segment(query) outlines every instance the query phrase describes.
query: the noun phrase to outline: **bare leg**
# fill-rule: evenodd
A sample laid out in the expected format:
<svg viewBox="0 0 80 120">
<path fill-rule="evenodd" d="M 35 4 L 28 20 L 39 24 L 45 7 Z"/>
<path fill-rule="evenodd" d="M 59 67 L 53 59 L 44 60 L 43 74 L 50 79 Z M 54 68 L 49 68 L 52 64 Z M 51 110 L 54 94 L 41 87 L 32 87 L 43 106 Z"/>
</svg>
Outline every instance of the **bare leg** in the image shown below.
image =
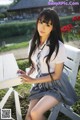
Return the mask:
<svg viewBox="0 0 80 120">
<path fill-rule="evenodd" d="M 29 106 L 25 119 L 26 120 L 32 120 L 30 114 L 30 113 L 32 109 L 37 103 L 39 100 L 37 99 L 33 100 L 31 100 Z"/>
<path fill-rule="evenodd" d="M 59 103 L 59 101 L 55 98 L 51 96 L 47 95 L 45 96 L 39 100 L 39 102 L 35 105 L 31 111 L 31 117 L 32 119 L 30 120 L 45 120 L 44 114 L 47 110 L 51 109 L 51 108 Z"/>
</svg>

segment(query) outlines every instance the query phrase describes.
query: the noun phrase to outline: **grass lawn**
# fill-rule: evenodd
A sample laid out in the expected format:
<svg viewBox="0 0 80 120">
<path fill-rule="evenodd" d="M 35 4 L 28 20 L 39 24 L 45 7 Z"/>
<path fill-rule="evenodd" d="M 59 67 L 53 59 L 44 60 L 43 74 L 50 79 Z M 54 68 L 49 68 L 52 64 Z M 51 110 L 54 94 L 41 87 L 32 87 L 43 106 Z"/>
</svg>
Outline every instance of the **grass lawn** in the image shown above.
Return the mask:
<svg viewBox="0 0 80 120">
<path fill-rule="evenodd" d="M 31 38 L 31 36 L 30 36 L 22 35 L 24 36 L 19 36 L 13 37 L 2 39 L 3 42 L 4 40 L 6 44 L 4 45 L 6 46 L 1 46 L 0 48 L 0 52 L 3 52 L 12 50 L 26 47 L 28 46 L 28 42 Z M 1 43 L 0 42 L 0 44 L 1 44 Z"/>
<path fill-rule="evenodd" d="M 3 52 L 12 50 L 22 48 L 29 46 L 28 45 L 29 40 L 33 37 L 29 35 L 30 36 L 26 35 L 22 35 L 24 36 L 19 36 L 13 37 L 2 39 L 3 42 L 4 40 L 6 44 L 4 45 L 6 46 L 1 46 L 2 43 L 0 43 L 0 52 Z M 80 35 L 70 34 L 71 33 L 68 34 L 64 34 L 63 38 L 64 42 L 75 41 L 73 40 L 80 41 Z"/>
</svg>

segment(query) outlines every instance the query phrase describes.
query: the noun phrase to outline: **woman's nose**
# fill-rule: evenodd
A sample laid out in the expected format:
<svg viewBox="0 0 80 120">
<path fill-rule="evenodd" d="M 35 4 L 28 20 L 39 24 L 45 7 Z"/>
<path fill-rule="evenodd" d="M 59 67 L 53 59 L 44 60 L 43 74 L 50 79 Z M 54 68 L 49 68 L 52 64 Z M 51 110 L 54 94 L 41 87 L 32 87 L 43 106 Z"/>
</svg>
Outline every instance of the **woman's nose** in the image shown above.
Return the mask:
<svg viewBox="0 0 80 120">
<path fill-rule="evenodd" d="M 45 24 L 44 25 L 43 23 L 42 28 L 45 29 Z"/>
</svg>

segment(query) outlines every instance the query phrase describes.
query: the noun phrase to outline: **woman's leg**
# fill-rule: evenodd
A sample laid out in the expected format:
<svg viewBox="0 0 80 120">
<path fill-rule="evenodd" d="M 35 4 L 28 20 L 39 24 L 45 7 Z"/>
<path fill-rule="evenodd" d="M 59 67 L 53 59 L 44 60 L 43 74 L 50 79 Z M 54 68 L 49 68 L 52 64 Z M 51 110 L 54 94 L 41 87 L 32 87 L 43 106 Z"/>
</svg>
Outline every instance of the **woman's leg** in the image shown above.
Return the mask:
<svg viewBox="0 0 80 120">
<path fill-rule="evenodd" d="M 30 120 L 45 120 L 44 114 L 47 110 L 51 109 L 51 108 L 59 103 L 59 101 L 55 98 L 51 96 L 47 95 L 45 96 L 38 101 L 36 105 L 35 105 L 31 111 L 30 115 L 31 113 L 31 117 L 32 119 Z"/>
<path fill-rule="evenodd" d="M 32 120 L 30 115 L 32 108 L 36 105 L 39 100 L 37 99 L 33 100 L 31 100 L 29 106 L 25 119 L 26 120 Z"/>
</svg>

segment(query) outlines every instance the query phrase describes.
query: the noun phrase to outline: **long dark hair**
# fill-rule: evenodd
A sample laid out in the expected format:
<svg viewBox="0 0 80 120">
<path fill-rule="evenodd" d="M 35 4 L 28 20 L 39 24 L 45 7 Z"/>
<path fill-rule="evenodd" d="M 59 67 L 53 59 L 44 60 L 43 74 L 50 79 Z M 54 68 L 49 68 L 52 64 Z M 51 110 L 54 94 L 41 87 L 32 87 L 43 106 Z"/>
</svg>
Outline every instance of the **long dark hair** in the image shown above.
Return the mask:
<svg viewBox="0 0 80 120">
<path fill-rule="evenodd" d="M 49 45 L 47 46 L 49 46 L 49 50 L 50 50 L 48 55 L 47 56 L 46 62 L 48 67 L 48 71 L 51 77 L 52 78 L 51 74 L 50 74 L 49 65 L 49 61 L 53 52 L 56 50 L 56 56 L 55 56 L 56 58 L 59 48 L 59 41 L 63 42 L 62 35 L 61 34 L 60 23 L 59 18 L 56 12 L 57 11 L 55 11 L 51 9 L 46 9 L 42 11 L 39 15 L 36 23 L 36 27 L 35 32 L 33 38 L 31 42 L 31 47 L 29 55 L 29 62 L 32 63 L 31 58 L 32 53 L 35 51 L 37 45 L 38 47 L 40 44 L 40 37 L 37 29 L 37 25 L 39 20 L 44 19 L 45 23 L 47 23 L 48 25 L 49 21 L 51 21 L 53 28 L 53 30 L 52 30 L 48 39 L 47 42 L 49 41 Z"/>
</svg>

